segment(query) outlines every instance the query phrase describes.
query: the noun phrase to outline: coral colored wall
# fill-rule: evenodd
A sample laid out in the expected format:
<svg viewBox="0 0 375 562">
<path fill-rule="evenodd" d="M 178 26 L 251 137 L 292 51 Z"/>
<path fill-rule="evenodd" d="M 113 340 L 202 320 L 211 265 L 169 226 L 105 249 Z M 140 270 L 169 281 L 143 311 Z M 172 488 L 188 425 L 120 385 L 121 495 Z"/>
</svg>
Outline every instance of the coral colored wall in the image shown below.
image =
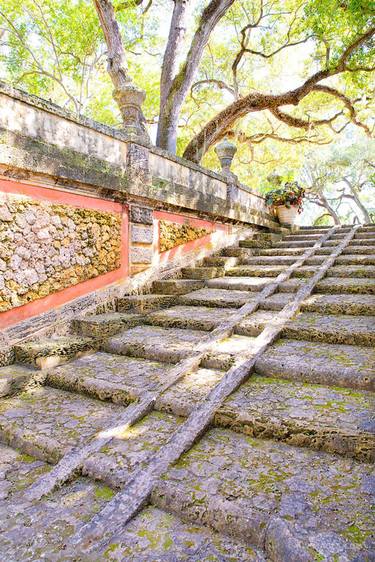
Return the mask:
<svg viewBox="0 0 375 562">
<path fill-rule="evenodd" d="M 127 277 L 129 272 L 128 259 L 129 246 L 128 233 L 128 210 L 127 206 L 106 200 L 11 180 L 0 179 L 0 256 L 1 260 L 0 283 L 0 300 L 6 310 L 0 313 L 0 328 L 4 328 L 41 313 L 60 306 L 69 301 Z M 56 229 L 49 219 L 56 219 L 60 226 L 60 216 L 63 220 L 65 230 L 59 229 L 65 236 L 62 250 L 55 251 L 53 273 L 48 270 L 48 245 L 54 243 L 58 249 L 61 245 L 56 236 Z M 66 286 L 45 296 L 39 295 L 53 290 L 53 286 L 47 289 L 44 285 L 53 279 L 57 287 Z M 47 266 L 47 272 L 38 280 L 37 269 L 44 271 Z M 42 217 L 45 222 L 43 230 L 38 223 Z M 56 263 L 56 254 L 64 257 Z M 28 224 L 24 217 L 29 217 L 33 225 Z M 40 249 L 41 258 L 34 258 Z M 92 238 L 87 242 L 87 231 Z M 1 287 L 5 288 L 7 294 L 1 292 Z M 21 284 L 19 296 L 16 289 Z M 15 294 L 10 296 L 10 286 Z M 26 299 L 31 301 L 25 304 L 21 303 Z M 19 232 L 12 233 L 12 227 Z M 25 271 L 30 273 L 29 277 L 25 276 Z M 15 233 L 17 241 L 13 242 Z M 72 233 L 69 238 L 69 228 Z M 20 265 L 17 271 L 18 260 Z M 32 275 L 34 271 L 35 281 Z"/>
</svg>

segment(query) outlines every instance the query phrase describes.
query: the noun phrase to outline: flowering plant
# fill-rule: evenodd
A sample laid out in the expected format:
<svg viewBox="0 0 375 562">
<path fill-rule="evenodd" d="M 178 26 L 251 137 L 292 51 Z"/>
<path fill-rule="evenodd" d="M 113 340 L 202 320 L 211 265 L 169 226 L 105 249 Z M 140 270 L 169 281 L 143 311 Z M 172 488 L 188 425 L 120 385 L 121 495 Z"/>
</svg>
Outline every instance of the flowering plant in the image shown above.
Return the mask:
<svg viewBox="0 0 375 562">
<path fill-rule="evenodd" d="M 303 199 L 305 191 L 296 181 L 288 181 L 284 182 L 279 176 L 277 180 L 279 187 L 272 189 L 265 194 L 265 201 L 266 205 L 275 207 L 280 206 L 286 206 L 288 209 L 292 206 L 298 206 L 298 212 L 301 213 L 303 208 Z"/>
</svg>

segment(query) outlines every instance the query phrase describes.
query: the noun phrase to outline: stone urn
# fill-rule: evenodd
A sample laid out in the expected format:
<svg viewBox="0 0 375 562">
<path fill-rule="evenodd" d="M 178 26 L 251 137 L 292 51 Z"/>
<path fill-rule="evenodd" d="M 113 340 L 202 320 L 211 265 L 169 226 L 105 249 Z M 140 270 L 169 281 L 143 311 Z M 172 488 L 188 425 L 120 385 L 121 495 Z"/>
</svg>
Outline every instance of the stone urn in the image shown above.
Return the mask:
<svg viewBox="0 0 375 562">
<path fill-rule="evenodd" d="M 220 161 L 221 166 L 223 174 L 231 175 L 230 169 L 231 163 L 232 165 L 233 158 L 238 148 L 233 144 L 225 137 L 222 142 L 215 147 L 215 151 Z"/>
<path fill-rule="evenodd" d="M 294 226 L 296 222 L 298 214 L 298 205 L 292 205 L 288 207 L 284 205 L 280 205 L 276 207 L 277 215 L 280 223 L 283 225 Z"/>
</svg>

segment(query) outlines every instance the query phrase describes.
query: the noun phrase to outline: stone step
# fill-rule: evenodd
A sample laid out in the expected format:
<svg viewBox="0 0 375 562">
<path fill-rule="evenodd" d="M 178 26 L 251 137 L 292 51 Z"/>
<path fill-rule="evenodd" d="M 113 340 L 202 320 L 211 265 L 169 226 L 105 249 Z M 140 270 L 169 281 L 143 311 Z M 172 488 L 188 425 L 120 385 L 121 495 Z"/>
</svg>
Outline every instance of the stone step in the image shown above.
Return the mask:
<svg viewBox="0 0 375 562">
<path fill-rule="evenodd" d="M 308 266 L 313 265 L 320 265 L 324 262 L 327 257 L 328 256 L 322 255 L 315 255 L 311 257 L 306 259 L 304 263 L 304 264 Z"/>
<path fill-rule="evenodd" d="M 375 295 L 359 294 L 313 294 L 302 303 L 301 307 L 301 311 L 306 312 L 314 312 L 330 314 L 365 315 L 375 315 Z M 265 299 L 267 300 L 260 307 L 265 310 L 280 310 L 293 299 L 292 293 L 277 293 Z"/>
<path fill-rule="evenodd" d="M 65 362 L 80 355 L 94 352 L 98 346 L 97 342 L 92 338 L 81 336 L 69 336 L 59 337 L 42 337 L 37 340 L 18 344 L 14 346 L 15 358 L 17 362 L 32 365 L 42 369 L 52 367 Z"/>
<path fill-rule="evenodd" d="M 188 356 L 191 352 L 194 345 L 199 343 L 202 338 L 206 335 L 204 331 L 173 328 L 170 329 L 157 326 L 145 325 L 132 328 L 121 334 L 113 336 L 103 343 L 103 351 L 110 353 L 148 359 L 165 363 L 175 363 Z"/>
<path fill-rule="evenodd" d="M 352 255 L 357 254 L 362 255 L 366 255 L 366 256 L 375 254 L 375 245 L 367 246 L 357 246 L 349 245 L 341 252 L 345 255 L 348 254 Z"/>
<path fill-rule="evenodd" d="M 297 269 L 292 273 L 292 277 L 295 278 L 307 278 L 311 277 L 316 273 L 317 269 L 316 265 L 309 265 L 311 266 L 305 265 L 307 266 L 302 266 Z"/>
<path fill-rule="evenodd" d="M 41 371 L 25 365 L 12 364 L 0 368 L 0 397 L 10 396 L 24 389 L 25 387 L 33 382 L 38 382 L 43 375 Z"/>
<path fill-rule="evenodd" d="M 317 228 L 312 226 L 311 227 L 307 227 L 301 226 L 299 232 L 302 234 L 317 234 L 321 236 L 325 234 L 330 227 L 321 227 Z"/>
<path fill-rule="evenodd" d="M 375 294 L 375 281 L 371 278 L 344 278 L 326 277 L 317 283 L 314 289 L 316 293 L 345 294 L 349 293 L 352 294 Z M 308 280 L 301 278 L 293 278 L 280 284 L 279 289 L 280 292 L 295 292 Z"/>
<path fill-rule="evenodd" d="M 283 248 L 271 248 L 267 249 L 259 250 L 259 255 L 262 256 L 298 256 L 302 255 L 305 251 L 307 249 L 303 248 L 296 248 L 287 247 Z"/>
<path fill-rule="evenodd" d="M 255 295 L 249 294 L 249 291 L 242 291 L 230 289 L 220 289 L 206 288 L 184 295 L 179 298 L 179 303 L 184 305 L 191 306 L 225 307 L 230 307 L 238 308 L 249 302 L 255 298 Z"/>
<path fill-rule="evenodd" d="M 218 256 L 217 256 L 210 256 L 212 257 L 208 257 L 203 260 L 203 266 L 214 267 L 223 267 L 225 270 L 226 268 L 236 266 L 240 260 L 236 257 Z"/>
<path fill-rule="evenodd" d="M 375 408 L 375 395 L 367 391 L 354 391 L 347 389 L 329 387 L 252 375 L 250 379 L 228 398 L 215 415 L 214 424 L 219 427 L 227 427 L 251 436 L 287 442 L 292 445 L 324 450 L 330 452 L 353 457 L 363 461 L 375 461 L 375 426 L 372 413 Z M 200 370 L 202 372 L 189 374 L 180 382 L 161 395 L 156 402 L 156 409 L 179 416 L 189 416 L 195 407 L 203 401 L 208 393 L 223 377 L 224 372 Z"/>
<path fill-rule="evenodd" d="M 55 463 L 75 446 L 83 445 L 98 432 L 108 427 L 113 416 L 118 415 L 125 410 L 122 406 L 104 402 L 80 395 L 48 387 L 38 387 L 13 397 L 1 399 L 0 408 L 0 441 L 19 449 L 24 453 L 32 455 L 47 462 Z"/>
<path fill-rule="evenodd" d="M 300 313 L 291 321 L 287 325 L 283 332 L 284 336 L 291 338 L 296 339 L 353 345 L 372 346 L 375 344 L 375 316 L 340 315 L 336 314 Z"/>
<path fill-rule="evenodd" d="M 336 265 L 327 270 L 327 277 L 331 277 L 340 278 L 340 277 L 347 278 L 351 277 L 360 278 L 364 278 L 368 279 L 371 278 L 375 278 L 375 266 L 367 265 Z"/>
<path fill-rule="evenodd" d="M 370 347 L 336 344 L 329 344 L 317 342 L 281 339 L 271 346 L 256 362 L 256 371 L 261 375 L 308 383 L 324 384 L 330 386 L 336 386 L 375 391 L 375 350 Z"/>
<path fill-rule="evenodd" d="M 349 247 L 360 246 L 365 246 L 363 247 L 370 246 L 374 246 L 375 244 L 375 236 L 373 236 L 369 238 L 359 238 L 355 237 L 351 242 Z"/>
<path fill-rule="evenodd" d="M 73 330 L 80 335 L 92 337 L 107 337 L 127 328 L 136 326 L 143 322 L 143 315 L 134 313 L 127 313 L 111 312 L 109 313 L 99 314 L 73 320 L 72 325 Z"/>
<path fill-rule="evenodd" d="M 56 388 L 88 395 L 99 400 L 108 400 L 126 405 L 133 401 L 138 399 L 146 392 L 156 391 L 161 385 L 168 381 L 168 374 L 172 367 L 163 363 L 145 359 L 129 357 L 101 352 L 78 359 L 49 371 L 46 380 L 47 384 Z"/>
<path fill-rule="evenodd" d="M 252 376 L 248 382 L 244 384 L 226 400 L 215 416 L 215 425 L 228 428 L 254 437 L 282 441 L 295 446 L 322 450 L 356 458 L 362 461 L 373 462 L 375 458 L 375 424 L 373 414 L 375 410 L 375 395 L 367 391 L 354 391 L 347 389 L 329 387 L 257 376 Z"/>
<path fill-rule="evenodd" d="M 298 257 L 296 256 L 252 256 L 254 257 L 246 258 L 241 260 L 241 265 L 290 265 L 294 263 Z"/>
<path fill-rule="evenodd" d="M 234 246 L 226 248 L 225 248 L 221 251 L 221 255 L 228 257 L 236 257 L 242 259 L 255 255 L 260 251 L 255 249 L 242 248 L 238 246 L 232 247 Z"/>
<path fill-rule="evenodd" d="M 215 289 L 221 289 L 245 291 L 260 291 L 270 283 L 274 281 L 271 277 L 223 277 L 216 279 L 209 280 L 205 283 L 207 287 Z"/>
<path fill-rule="evenodd" d="M 371 239 L 375 241 L 375 231 L 374 229 L 362 230 L 361 229 L 357 231 L 354 237 L 355 242 L 356 240 Z"/>
<path fill-rule="evenodd" d="M 218 531 L 234 537 L 245 537 L 248 542 L 258 547 L 264 547 L 267 559 L 283 561 L 301 561 L 338 559 L 359 560 L 371 557 L 372 548 L 371 535 L 373 524 L 371 512 L 371 482 L 372 465 L 358 462 L 319 451 L 313 451 L 267 440 L 260 440 L 225 429 L 212 429 L 171 467 L 166 472 L 157 483 L 151 497 L 151 503 L 162 509 L 166 509 L 193 523 L 197 521 Z"/>
<path fill-rule="evenodd" d="M 253 234 L 246 240 L 249 240 L 271 241 L 273 242 L 281 240 L 282 236 L 282 234 L 273 232 L 257 232 Z"/>
<path fill-rule="evenodd" d="M 341 255 L 335 260 L 335 264 L 340 265 L 375 265 L 375 255 L 370 255 L 362 254 L 354 255 L 349 254 L 345 255 Z"/>
<path fill-rule="evenodd" d="M 269 240 L 241 240 L 239 243 L 239 247 L 242 248 L 269 248 L 272 246 L 273 242 Z"/>
<path fill-rule="evenodd" d="M 306 249 L 313 246 L 317 242 L 314 240 L 298 240 L 294 241 L 284 241 L 278 242 L 273 245 L 274 248 L 304 248 Z"/>
<path fill-rule="evenodd" d="M 149 505 L 127 524 L 127 525 L 103 551 L 94 553 L 102 556 L 99 560 L 131 560 L 139 562 L 169 561 L 174 562 L 186 560 L 193 562 L 214 561 L 259 562 L 267 562 L 261 550 L 251 546 L 224 534 L 217 533 L 196 523 L 186 523 L 175 515 Z"/>
<path fill-rule="evenodd" d="M 188 293 L 199 289 L 203 287 L 205 283 L 204 280 L 188 279 L 164 279 L 166 280 L 155 281 L 152 286 L 152 291 L 155 293 L 173 295 L 178 295 Z"/>
<path fill-rule="evenodd" d="M 322 293 L 327 293 L 338 294 L 342 293 L 363 294 L 375 294 L 375 280 L 372 278 L 354 278 L 326 277 L 317 284 L 315 288 L 315 292 Z"/>
<path fill-rule="evenodd" d="M 4 503 L 0 516 L 2 560 L 9 562 L 32 562 L 44 560 L 62 560 L 66 562 L 81 559 L 86 559 L 79 546 L 75 548 L 75 557 L 67 553 L 67 545 L 74 534 L 113 498 L 114 493 L 109 487 L 90 481 L 86 478 L 78 478 L 71 482 L 66 484 L 38 502 L 24 504 L 20 510 L 20 505 L 15 505 L 11 499 Z M 22 471 L 20 481 L 15 488 L 16 493 L 23 490 L 31 481 L 39 467 L 40 476 L 49 469 L 48 465 L 27 455 L 20 455 L 24 460 L 21 466 Z M 16 463 L 14 472 L 9 466 L 7 477 L 11 480 L 15 479 L 16 466 L 20 463 Z M 89 560 L 99 560 L 95 555 Z M 107 555 L 100 560 L 109 559 Z"/>
<path fill-rule="evenodd" d="M 225 269 L 222 267 L 197 267 L 193 268 L 182 268 L 182 274 L 184 278 L 195 279 L 210 279 L 223 276 L 225 275 Z"/>
<path fill-rule="evenodd" d="M 201 306 L 175 306 L 168 309 L 152 313 L 148 315 L 146 320 L 148 324 L 170 328 L 175 327 L 185 329 L 210 331 L 226 320 L 230 319 L 230 316 L 234 314 L 235 310 L 226 308 L 213 308 Z"/>
<path fill-rule="evenodd" d="M 263 265 L 255 266 L 245 266 L 238 266 L 227 269 L 226 274 L 227 276 L 244 277 L 242 276 L 255 277 L 276 277 L 285 270 L 287 266 L 261 266 Z"/>
<path fill-rule="evenodd" d="M 290 241 L 316 241 L 320 239 L 323 234 L 319 233 L 311 233 L 307 234 L 303 233 L 298 233 L 294 234 L 283 237 L 283 242 Z"/>
<path fill-rule="evenodd" d="M 315 255 L 318 256 L 322 255 L 327 256 L 331 254 L 334 250 L 332 247 L 320 247 L 320 248 L 316 250 Z"/>
<path fill-rule="evenodd" d="M 257 311 L 244 318 L 235 328 L 235 333 L 239 335 L 251 337 L 255 337 L 259 335 L 269 322 L 270 323 L 275 318 L 275 314 L 273 311 L 265 310 L 257 310 Z"/>
<path fill-rule="evenodd" d="M 118 312 L 126 312 L 130 311 L 142 314 L 165 307 L 171 306 L 175 299 L 174 295 L 158 294 L 141 294 L 139 295 L 132 295 L 124 297 L 118 299 L 117 304 L 117 308 Z"/>
</svg>

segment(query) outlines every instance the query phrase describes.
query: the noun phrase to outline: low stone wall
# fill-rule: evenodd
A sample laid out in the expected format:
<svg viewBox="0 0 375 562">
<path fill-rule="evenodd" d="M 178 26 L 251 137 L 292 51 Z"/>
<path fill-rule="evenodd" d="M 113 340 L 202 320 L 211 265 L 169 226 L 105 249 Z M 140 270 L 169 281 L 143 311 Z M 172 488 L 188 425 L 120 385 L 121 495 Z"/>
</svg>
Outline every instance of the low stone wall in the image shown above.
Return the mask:
<svg viewBox="0 0 375 562">
<path fill-rule="evenodd" d="M 167 274 L 175 275 L 178 269 L 206 256 L 231 243 L 242 232 L 261 227 L 278 228 L 265 208 L 264 199 L 246 186 L 233 185 L 233 179 L 213 172 L 125 136 L 122 132 L 86 119 L 77 119 L 56 106 L 0 83 L 0 327 L 20 326 L 12 332 L 22 338 L 28 331 L 28 319 L 37 316 L 49 324 L 69 317 L 73 310 L 94 309 L 113 295 L 147 288 L 153 280 Z"/>
</svg>

